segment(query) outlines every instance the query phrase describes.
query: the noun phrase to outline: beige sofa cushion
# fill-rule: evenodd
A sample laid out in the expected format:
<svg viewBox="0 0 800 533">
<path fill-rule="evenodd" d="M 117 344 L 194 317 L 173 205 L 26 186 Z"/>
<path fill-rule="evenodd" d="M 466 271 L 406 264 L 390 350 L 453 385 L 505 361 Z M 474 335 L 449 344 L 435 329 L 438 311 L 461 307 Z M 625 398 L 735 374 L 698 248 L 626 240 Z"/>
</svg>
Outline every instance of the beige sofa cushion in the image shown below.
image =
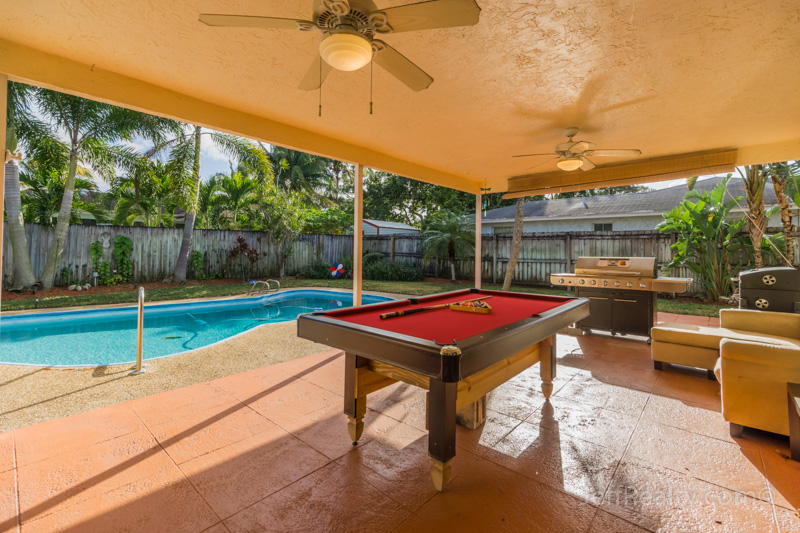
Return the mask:
<svg viewBox="0 0 800 533">
<path fill-rule="evenodd" d="M 651 336 L 654 341 L 667 342 L 675 344 L 694 346 L 718 350 L 723 339 L 739 340 L 795 348 L 800 348 L 800 340 L 788 337 L 784 337 L 761 334 L 743 330 L 673 323 L 659 324 L 651 330 Z"/>
</svg>

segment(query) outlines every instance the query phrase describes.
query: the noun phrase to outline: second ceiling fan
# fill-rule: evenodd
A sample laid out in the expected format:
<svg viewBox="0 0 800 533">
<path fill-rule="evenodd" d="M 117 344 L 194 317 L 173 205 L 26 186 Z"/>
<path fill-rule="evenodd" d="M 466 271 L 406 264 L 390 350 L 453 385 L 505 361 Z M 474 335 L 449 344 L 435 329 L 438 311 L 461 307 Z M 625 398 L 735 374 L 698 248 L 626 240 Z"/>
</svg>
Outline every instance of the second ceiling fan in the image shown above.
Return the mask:
<svg viewBox="0 0 800 533">
<path fill-rule="evenodd" d="M 318 55 L 300 84 L 300 89 L 309 90 L 318 89 L 332 68 L 344 71 L 358 70 L 373 61 L 415 91 L 423 90 L 433 82 L 433 78 L 391 46 L 374 36 L 383 34 L 451 27 L 475 25 L 479 19 L 480 9 L 474 0 L 434 0 L 379 10 L 371 0 L 314 0 L 311 20 L 241 15 L 211 14 L 201 14 L 198 20 L 210 26 L 291 29 L 302 31 L 321 31 L 322 37 Z"/>
<path fill-rule="evenodd" d="M 574 138 L 580 130 L 576 127 L 565 129 L 564 133 L 568 138 L 568 142 L 558 144 L 555 148 L 554 152 L 548 153 L 526 154 L 512 156 L 515 157 L 526 157 L 550 155 L 556 156 L 547 161 L 541 162 L 539 166 L 555 159 L 558 159 L 557 165 L 561 170 L 570 171 L 581 169 L 586 171 L 595 168 L 595 164 L 586 156 L 614 156 L 618 157 L 631 156 L 637 156 L 642 154 L 641 150 L 637 149 L 594 149 L 595 144 L 587 141 L 575 141 Z"/>
</svg>

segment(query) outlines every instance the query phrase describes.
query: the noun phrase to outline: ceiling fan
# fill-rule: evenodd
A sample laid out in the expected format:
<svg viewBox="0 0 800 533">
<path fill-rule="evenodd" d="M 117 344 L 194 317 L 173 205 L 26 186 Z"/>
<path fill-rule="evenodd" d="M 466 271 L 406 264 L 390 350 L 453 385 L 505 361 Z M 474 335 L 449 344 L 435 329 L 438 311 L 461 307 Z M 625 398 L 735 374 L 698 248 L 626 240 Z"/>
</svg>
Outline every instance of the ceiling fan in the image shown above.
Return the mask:
<svg viewBox="0 0 800 533">
<path fill-rule="evenodd" d="M 378 10 L 371 0 L 314 0 L 312 18 L 308 20 L 243 15 L 201 14 L 198 20 L 210 26 L 292 29 L 303 31 L 321 31 L 322 37 L 318 55 L 300 84 L 300 89 L 309 90 L 318 89 L 332 68 L 344 71 L 358 70 L 373 60 L 384 69 L 415 91 L 423 90 L 433 82 L 433 78 L 384 41 L 375 38 L 376 35 L 439 28 L 475 25 L 479 19 L 480 9 L 474 0 L 433 0 Z"/>
<path fill-rule="evenodd" d="M 579 169 L 588 170 L 595 168 L 595 164 L 586 157 L 589 156 L 637 156 L 642 154 L 641 150 L 637 149 L 594 149 L 595 144 L 587 141 L 575 141 L 574 138 L 579 132 L 579 128 L 572 127 L 565 130 L 564 133 L 568 138 L 568 142 L 562 143 L 557 145 L 554 152 L 550 153 L 516 155 L 512 157 L 526 157 L 548 155 L 555 155 L 556 157 L 541 163 L 538 166 L 558 158 L 557 166 L 562 170 L 567 171 L 571 171 Z"/>
</svg>

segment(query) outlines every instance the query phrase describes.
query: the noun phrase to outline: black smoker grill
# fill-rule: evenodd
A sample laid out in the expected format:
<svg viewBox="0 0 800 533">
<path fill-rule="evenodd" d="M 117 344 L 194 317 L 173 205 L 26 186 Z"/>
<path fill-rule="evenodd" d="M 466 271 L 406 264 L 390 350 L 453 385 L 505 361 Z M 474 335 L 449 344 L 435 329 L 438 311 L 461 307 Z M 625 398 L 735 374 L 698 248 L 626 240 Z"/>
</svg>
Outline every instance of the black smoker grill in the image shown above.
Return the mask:
<svg viewBox="0 0 800 533">
<path fill-rule="evenodd" d="M 776 267 L 742 272 L 739 276 L 739 307 L 745 309 L 758 309 L 768 311 L 800 313 L 800 270 L 790 267 Z"/>
<path fill-rule="evenodd" d="M 586 330 L 596 329 L 622 334 L 640 335 L 650 338 L 650 329 L 656 324 L 656 292 L 685 292 L 692 281 L 690 278 L 677 278 L 657 277 L 657 265 L 655 257 L 610 258 L 600 257 L 580 257 L 577 261 L 574 273 L 551 274 L 550 281 L 554 286 L 575 286 L 576 296 L 589 298 L 590 304 L 590 316 L 578 322 L 577 327 Z"/>
</svg>

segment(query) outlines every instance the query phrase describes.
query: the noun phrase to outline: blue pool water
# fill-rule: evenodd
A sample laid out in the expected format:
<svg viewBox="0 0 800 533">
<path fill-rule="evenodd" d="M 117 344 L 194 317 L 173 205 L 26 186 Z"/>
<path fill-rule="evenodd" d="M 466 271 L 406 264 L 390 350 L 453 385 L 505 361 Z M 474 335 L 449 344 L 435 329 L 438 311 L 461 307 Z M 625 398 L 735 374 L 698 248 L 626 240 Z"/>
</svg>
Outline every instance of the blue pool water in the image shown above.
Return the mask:
<svg viewBox="0 0 800 533">
<path fill-rule="evenodd" d="M 94 366 L 135 362 L 136 345 L 137 309 L 130 307 L 4 316 L 0 320 L 0 363 L 41 365 L 46 366 Z M 143 356 L 145 360 L 171 355 L 207 346 L 264 324 L 295 320 L 298 314 L 352 306 L 352 296 L 348 293 L 308 290 L 292 290 L 260 297 L 190 303 L 146 305 L 144 313 Z M 363 304 L 390 300 L 384 297 L 363 295 Z"/>
</svg>

